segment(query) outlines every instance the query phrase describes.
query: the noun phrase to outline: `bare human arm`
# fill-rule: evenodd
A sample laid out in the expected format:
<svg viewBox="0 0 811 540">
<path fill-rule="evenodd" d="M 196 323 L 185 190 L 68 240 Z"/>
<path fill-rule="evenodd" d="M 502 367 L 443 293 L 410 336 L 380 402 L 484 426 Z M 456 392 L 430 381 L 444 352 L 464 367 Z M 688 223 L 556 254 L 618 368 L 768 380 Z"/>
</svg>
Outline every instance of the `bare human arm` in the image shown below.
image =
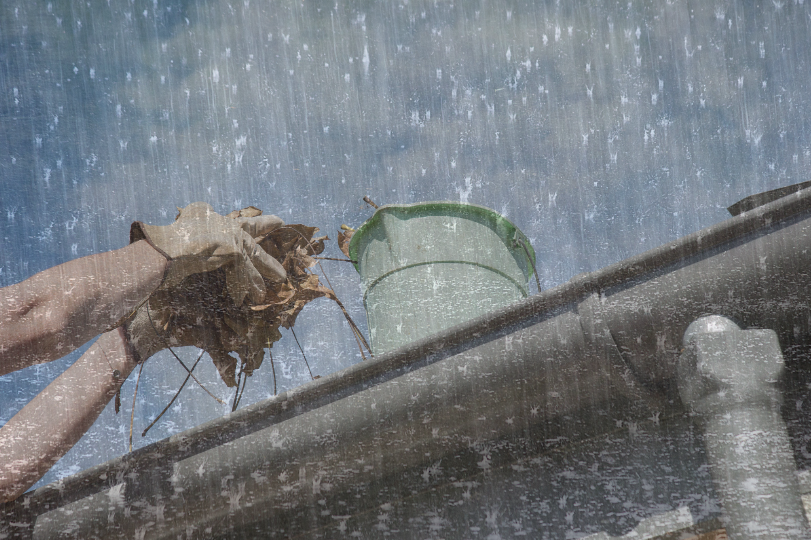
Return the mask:
<svg viewBox="0 0 811 540">
<path fill-rule="evenodd" d="M 136 365 L 137 361 L 127 341 L 123 328 L 118 328 L 104 334 L 69 368 L 50 384 L 0 429 L 0 503 L 12 500 L 23 493 L 40 478 L 76 443 L 93 424 L 109 401 Z M 117 369 L 119 377 L 113 376 Z"/>
<path fill-rule="evenodd" d="M 96 419 L 136 364 L 161 349 L 165 343 L 139 308 L 158 287 L 179 284 L 189 275 L 225 267 L 229 294 L 240 304 L 247 294 L 254 300 L 264 298 L 265 290 L 262 276 L 284 282 L 286 274 L 280 263 L 262 250 L 254 240 L 282 225 L 282 221 L 273 215 L 229 218 L 217 214 L 206 203 L 193 203 L 182 210 L 175 222 L 168 226 L 150 226 L 136 221 L 131 232 L 131 244 L 121 249 L 77 259 L 39 273 L 20 283 L 0 289 L 0 375 L 62 357 L 100 333 L 120 323 L 131 314 L 136 313 L 127 326 L 104 333 L 82 357 L 29 403 L 0 429 L 0 502 L 14 499 L 34 483 L 79 440 Z"/>
<path fill-rule="evenodd" d="M 171 225 L 155 226 L 135 222 L 130 232 L 131 244 L 121 249 L 73 260 L 39 273 L 20 283 L 0 289 L 0 376 L 31 365 L 60 358 L 129 315 L 160 286 L 177 285 L 189 275 L 225 267 L 229 293 L 239 306 L 247 294 L 258 303 L 265 295 L 263 276 L 274 281 L 285 281 L 286 274 L 280 263 L 262 250 L 254 240 L 283 225 L 283 221 L 274 215 L 230 218 L 217 214 L 208 203 L 196 202 L 185 207 Z"/>
<path fill-rule="evenodd" d="M 168 263 L 167 259 L 145 241 L 138 241 L 123 248 L 70 261 L 34 275 L 20 283 L 0 289 L 0 376 L 34 364 L 52 361 L 65 355 L 112 326 L 137 308 L 162 282 Z"/>
<path fill-rule="evenodd" d="M 0 375 L 61 357 L 83 344 L 133 311 L 161 284 L 168 261 L 145 241 L 138 241 L 121 249 L 77 259 L 39 273 L 24 281 L 0 290 Z M 40 393 L 0 429 L 0 502 L 13 500 L 32 485 L 78 441 L 94 422 L 137 363 L 122 327 L 100 336 L 84 355 Z"/>
</svg>

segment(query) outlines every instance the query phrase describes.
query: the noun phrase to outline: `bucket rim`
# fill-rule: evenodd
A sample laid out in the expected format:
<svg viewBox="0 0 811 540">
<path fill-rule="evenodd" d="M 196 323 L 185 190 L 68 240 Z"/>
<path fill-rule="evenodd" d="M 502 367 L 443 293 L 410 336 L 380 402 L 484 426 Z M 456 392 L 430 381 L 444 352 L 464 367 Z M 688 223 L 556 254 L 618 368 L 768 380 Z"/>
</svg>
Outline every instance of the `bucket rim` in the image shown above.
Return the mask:
<svg viewBox="0 0 811 540">
<path fill-rule="evenodd" d="M 536 262 L 536 256 L 535 251 L 525 234 L 514 224 L 501 214 L 490 208 L 476 204 L 451 201 L 427 201 L 422 202 L 403 204 L 389 204 L 378 207 L 372 216 L 357 228 L 349 243 L 349 256 L 354 261 L 358 261 L 357 252 L 359 242 L 364 233 L 376 225 L 383 213 L 414 213 L 427 210 L 450 210 L 468 212 L 475 215 L 481 215 L 497 224 L 503 225 L 508 232 L 508 237 L 504 238 L 505 241 L 520 239 L 524 242 L 529 253 L 530 265 L 528 279 L 533 275 Z M 358 262 L 353 262 L 355 268 L 359 273 Z"/>
</svg>

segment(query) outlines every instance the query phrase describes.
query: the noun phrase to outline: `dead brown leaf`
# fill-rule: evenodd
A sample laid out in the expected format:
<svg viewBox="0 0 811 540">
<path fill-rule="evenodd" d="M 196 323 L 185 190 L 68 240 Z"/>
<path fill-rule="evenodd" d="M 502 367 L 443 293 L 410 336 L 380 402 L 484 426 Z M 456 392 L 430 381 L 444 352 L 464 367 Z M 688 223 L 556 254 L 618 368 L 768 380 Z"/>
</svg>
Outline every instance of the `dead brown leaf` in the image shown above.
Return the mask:
<svg viewBox="0 0 811 540">
<path fill-rule="evenodd" d="M 339 248 L 346 256 L 346 257 L 351 259 L 349 251 L 349 244 L 351 239 L 355 232 L 354 230 L 348 230 L 344 231 L 339 231 L 337 240 Z"/>
<path fill-rule="evenodd" d="M 193 345 L 208 351 L 226 386 L 236 386 L 235 370 L 239 362 L 243 372 L 249 375 L 261 366 L 265 348 L 269 348 L 282 337 L 279 328 L 291 328 L 304 307 L 313 300 L 323 297 L 336 299 L 333 291 L 320 283 L 318 276 L 308 270 L 317 264 L 313 257 L 323 252 L 328 236 L 313 237 L 320 229 L 300 224 L 281 226 L 258 240 L 262 248 L 281 263 L 288 274 L 288 281 L 281 283 L 265 282 L 267 292 L 261 304 L 252 305 L 247 300 L 240 306 L 236 306 L 227 291 L 224 269 L 192 275 L 171 292 L 161 293 L 161 311 L 152 314 L 168 334 L 171 342 L 181 345 Z M 227 214 L 230 218 L 260 216 L 262 211 L 253 206 Z"/>
</svg>

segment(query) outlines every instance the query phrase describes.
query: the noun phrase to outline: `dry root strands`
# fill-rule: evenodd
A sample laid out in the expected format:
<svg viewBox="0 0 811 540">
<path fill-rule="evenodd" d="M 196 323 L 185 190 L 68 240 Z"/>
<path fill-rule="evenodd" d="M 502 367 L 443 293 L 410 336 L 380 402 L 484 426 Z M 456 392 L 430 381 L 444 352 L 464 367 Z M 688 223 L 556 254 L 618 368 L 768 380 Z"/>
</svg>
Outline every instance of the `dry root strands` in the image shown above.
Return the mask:
<svg viewBox="0 0 811 540">
<path fill-rule="evenodd" d="M 326 297 L 339 303 L 333 291 L 320 283 L 318 276 L 309 271 L 317 262 L 312 257 L 323 252 L 326 236 L 314 237 L 319 228 L 302 225 L 285 225 L 256 240 L 265 251 L 282 263 L 289 277 L 285 283 L 273 283 L 266 280 L 267 293 L 260 304 L 252 304 L 247 300 L 238 307 L 226 290 L 225 273 L 223 269 L 189 276 L 177 287 L 156 291 L 150 299 L 150 308 L 154 323 L 164 335 L 171 346 L 193 345 L 205 350 L 211 357 L 227 387 L 236 387 L 237 359 L 228 353 L 236 352 L 239 357 L 242 373 L 249 375 L 261 366 L 265 349 L 281 338 L 279 327 L 292 328 L 298 315 L 307 303 L 317 298 Z M 230 213 L 228 218 L 261 216 L 261 210 L 249 207 Z"/>
</svg>

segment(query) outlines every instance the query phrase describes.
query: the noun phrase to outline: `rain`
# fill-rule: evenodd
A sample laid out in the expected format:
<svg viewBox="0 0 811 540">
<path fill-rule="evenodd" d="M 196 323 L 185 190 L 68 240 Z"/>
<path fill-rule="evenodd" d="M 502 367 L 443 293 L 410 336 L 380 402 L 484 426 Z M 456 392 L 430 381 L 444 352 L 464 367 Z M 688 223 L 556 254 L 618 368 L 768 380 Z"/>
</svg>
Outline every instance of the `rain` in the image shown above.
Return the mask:
<svg viewBox="0 0 811 540">
<path fill-rule="evenodd" d="M 0 286 L 8 286 L 68 260 L 127 246 L 132 221 L 166 226 L 189 202 L 206 201 L 221 215 L 252 205 L 289 222 L 315 226 L 330 238 L 323 256 L 344 259 L 335 239 L 343 224 L 357 228 L 375 212 L 363 196 L 381 205 L 445 200 L 487 206 L 506 217 L 525 234 L 535 251 L 542 291 L 730 218 L 726 207 L 750 195 L 807 180 L 811 162 L 811 6 L 802 0 L 755 4 L 744 0 L 633 2 L 368 0 L 206 0 L 4 1 L 0 5 Z M 577 538 L 600 532 L 591 517 L 605 510 L 581 501 L 591 466 L 599 471 L 599 493 L 659 504 L 664 512 L 689 507 L 695 515 L 717 516 L 717 502 L 700 497 L 672 502 L 662 486 L 636 484 L 631 466 L 622 460 L 626 441 L 582 451 L 585 460 L 553 455 L 523 464 L 530 470 L 571 471 L 539 480 L 532 490 L 556 495 L 531 501 L 523 517 L 493 501 L 474 483 L 449 480 L 460 501 L 474 501 L 482 511 L 466 534 L 454 528 L 466 520 L 462 511 L 421 498 L 416 526 L 428 536 L 532 537 Z M 168 412 L 144 438 L 139 435 L 171 399 L 187 374 L 167 350 L 147 361 L 134 402 L 136 372 L 122 385 L 122 413 L 110 403 L 90 430 L 35 486 L 45 485 L 127 453 L 132 405 L 136 449 L 228 414 L 233 396 L 210 361 L 200 362 L 198 379 L 227 405 L 216 403 L 198 385 L 188 385 Z M 311 374 L 325 377 L 363 361 L 351 329 L 336 303 L 319 298 L 305 308 L 294 327 L 301 349 L 288 329 L 272 349 L 275 377 L 268 360 L 248 379 L 241 408 L 310 381 Z M 690 479 L 681 492 L 703 493 L 708 473 L 689 474 L 704 455 L 680 450 L 680 435 L 654 438 L 643 425 L 620 425 L 636 449 L 651 444 L 643 458 L 662 474 Z M 0 377 L 0 426 L 87 350 L 89 343 L 61 359 Z M 351 263 L 323 260 L 319 268 L 364 335 L 369 336 L 359 276 Z M 634 507 L 615 519 L 611 534 L 626 534 L 650 516 Z M 395 509 L 380 509 L 378 532 L 409 521 Z M 555 533 L 526 532 L 535 518 L 554 521 Z M 429 479 L 448 473 L 438 461 L 422 472 Z M 199 351 L 183 347 L 175 352 L 191 364 Z M 477 448 L 483 469 L 490 467 L 489 449 Z M 489 491 L 519 489 L 500 479 Z M 682 470 L 664 470 L 669 459 Z"/>
</svg>

